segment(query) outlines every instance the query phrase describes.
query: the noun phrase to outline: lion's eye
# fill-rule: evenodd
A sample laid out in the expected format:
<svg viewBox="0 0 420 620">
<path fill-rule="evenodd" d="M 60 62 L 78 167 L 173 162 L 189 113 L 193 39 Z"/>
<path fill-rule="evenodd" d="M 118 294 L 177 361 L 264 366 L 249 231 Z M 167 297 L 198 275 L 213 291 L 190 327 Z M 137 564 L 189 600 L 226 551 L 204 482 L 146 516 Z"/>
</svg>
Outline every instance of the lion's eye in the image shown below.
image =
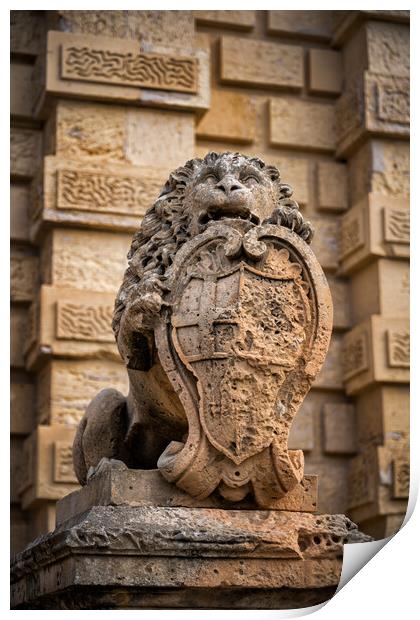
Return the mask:
<svg viewBox="0 0 420 620">
<path fill-rule="evenodd" d="M 218 182 L 218 179 L 215 174 L 209 174 L 204 177 L 203 182 L 209 181 L 214 182 Z"/>
<path fill-rule="evenodd" d="M 260 181 L 257 176 L 251 175 L 247 175 L 242 181 L 243 183 L 252 184 L 256 183 L 259 184 L 260 182 Z"/>
</svg>

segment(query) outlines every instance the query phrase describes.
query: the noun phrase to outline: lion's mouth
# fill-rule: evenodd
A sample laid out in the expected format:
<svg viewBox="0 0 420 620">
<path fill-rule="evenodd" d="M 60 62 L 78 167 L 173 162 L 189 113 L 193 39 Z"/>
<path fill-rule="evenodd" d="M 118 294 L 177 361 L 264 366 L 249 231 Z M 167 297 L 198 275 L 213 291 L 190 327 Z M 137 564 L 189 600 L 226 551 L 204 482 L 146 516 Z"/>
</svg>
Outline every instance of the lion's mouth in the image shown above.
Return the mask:
<svg viewBox="0 0 420 620">
<path fill-rule="evenodd" d="M 211 208 L 199 214 L 198 221 L 200 225 L 204 226 L 213 221 L 219 221 L 227 219 L 239 219 L 249 221 L 258 226 L 260 222 L 260 218 L 245 207 L 240 208 L 236 207 L 228 208 L 222 208 L 218 207 L 213 209 Z"/>
</svg>

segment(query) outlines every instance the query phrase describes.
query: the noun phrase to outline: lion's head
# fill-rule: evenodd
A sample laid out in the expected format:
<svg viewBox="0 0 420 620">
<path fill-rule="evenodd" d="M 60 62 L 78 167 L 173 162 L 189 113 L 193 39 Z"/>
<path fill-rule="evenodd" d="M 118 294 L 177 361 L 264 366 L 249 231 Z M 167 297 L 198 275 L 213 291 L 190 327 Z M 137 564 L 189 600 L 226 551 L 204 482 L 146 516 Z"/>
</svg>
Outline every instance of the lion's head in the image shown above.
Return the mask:
<svg viewBox="0 0 420 620">
<path fill-rule="evenodd" d="M 155 204 L 147 211 L 139 230 L 134 236 L 128 256 L 129 264 L 116 300 L 113 322 L 114 333 L 118 336 L 121 317 L 127 305 L 139 298 L 159 299 L 164 287 L 165 274 L 179 248 L 190 238 L 202 232 L 215 220 L 238 218 L 247 220 L 256 225 L 263 223 L 275 223 L 292 229 L 309 243 L 313 235 L 313 230 L 309 222 L 304 221 L 296 202 L 291 200 L 292 188 L 281 182 L 279 172 L 276 167 L 266 165 L 261 159 L 228 152 L 222 154 L 211 152 L 203 158 L 190 160 L 171 174 Z"/>
</svg>

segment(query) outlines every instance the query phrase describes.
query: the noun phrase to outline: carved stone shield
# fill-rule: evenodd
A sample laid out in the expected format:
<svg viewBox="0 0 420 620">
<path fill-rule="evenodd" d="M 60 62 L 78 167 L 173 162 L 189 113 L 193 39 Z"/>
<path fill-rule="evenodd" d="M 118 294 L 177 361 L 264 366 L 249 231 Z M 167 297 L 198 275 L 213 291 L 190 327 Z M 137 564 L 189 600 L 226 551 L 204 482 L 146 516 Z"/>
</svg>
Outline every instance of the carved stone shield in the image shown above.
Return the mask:
<svg viewBox="0 0 420 620">
<path fill-rule="evenodd" d="M 231 489 L 242 489 L 245 495 L 252 488 L 260 504 L 265 505 L 289 491 L 303 477 L 303 456 L 301 452 L 288 452 L 287 439 L 292 420 L 326 354 L 331 328 L 329 291 L 321 269 L 309 248 L 299 237 L 287 229 L 272 225 L 251 228 L 245 222 L 213 225 L 203 234 L 186 243 L 177 255 L 168 280 L 170 291 L 168 298 L 171 307 L 155 333 L 161 362 L 184 404 L 189 423 L 189 436 L 185 444 L 170 444 L 157 463 L 164 476 L 195 495 L 206 496 L 219 485 L 219 490 L 228 497 Z"/>
</svg>

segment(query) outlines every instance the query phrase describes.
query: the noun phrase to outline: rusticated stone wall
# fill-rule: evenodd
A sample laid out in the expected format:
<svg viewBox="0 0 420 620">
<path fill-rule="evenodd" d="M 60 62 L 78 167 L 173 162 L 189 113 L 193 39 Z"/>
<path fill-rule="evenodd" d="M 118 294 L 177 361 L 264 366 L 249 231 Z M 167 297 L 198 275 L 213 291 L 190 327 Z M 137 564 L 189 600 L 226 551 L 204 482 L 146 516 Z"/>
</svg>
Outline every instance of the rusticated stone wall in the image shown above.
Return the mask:
<svg viewBox="0 0 420 620">
<path fill-rule="evenodd" d="M 379 538 L 394 532 L 404 515 L 408 493 L 408 374 L 409 110 L 408 95 L 409 27 L 407 11 L 12 11 L 11 196 L 12 275 L 11 362 L 12 550 L 18 550 L 37 535 L 53 528 L 55 501 L 77 487 L 71 460 L 71 445 L 75 427 L 90 399 L 104 386 L 126 390 L 126 374 L 116 350 L 110 325 L 114 297 L 121 281 L 131 237 L 172 168 L 209 151 L 235 150 L 257 155 L 279 167 L 284 181 L 294 185 L 297 202 L 318 231 L 312 245 L 328 277 L 335 305 L 333 338 L 325 367 L 295 420 L 289 447 L 305 449 L 306 472 L 319 474 L 319 509 L 323 512 L 346 512 L 365 531 Z"/>
</svg>

